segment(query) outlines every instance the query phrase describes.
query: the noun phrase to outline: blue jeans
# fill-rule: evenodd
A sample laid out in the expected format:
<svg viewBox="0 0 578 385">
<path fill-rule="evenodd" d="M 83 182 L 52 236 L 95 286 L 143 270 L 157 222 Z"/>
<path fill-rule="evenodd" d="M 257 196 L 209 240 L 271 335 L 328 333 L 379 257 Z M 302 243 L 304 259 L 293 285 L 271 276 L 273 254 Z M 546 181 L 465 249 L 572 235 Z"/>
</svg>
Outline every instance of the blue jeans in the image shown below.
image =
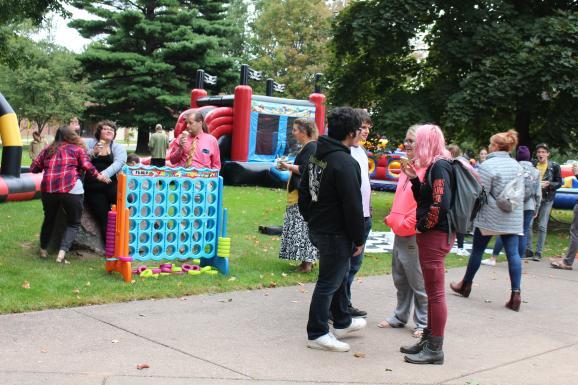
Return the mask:
<svg viewBox="0 0 578 385">
<path fill-rule="evenodd" d="M 518 253 L 521 258 L 525 255 L 525 251 L 527 246 L 528 239 L 531 229 L 531 227 L 534 215 L 535 210 L 524 210 L 523 217 L 523 229 L 524 235 L 519 237 Z M 501 237 L 497 237 L 495 243 L 492 254 L 494 256 L 498 256 L 503 248 Z"/>
<path fill-rule="evenodd" d="M 351 286 L 355 276 L 361 267 L 364 256 L 364 248 L 362 252 L 359 256 L 351 257 L 349 273 L 347 277 L 347 295 L 349 300 L 349 304 L 351 304 Z M 365 232 L 364 239 L 364 243 L 367 239 L 372 226 L 372 221 L 371 217 L 364 217 L 364 228 Z"/>
<path fill-rule="evenodd" d="M 309 235 L 312 242 L 319 250 L 319 276 L 311 300 L 307 329 L 308 339 L 313 340 L 329 333 L 328 320 L 331 312 L 333 319 L 334 328 L 347 328 L 351 323 L 351 316 L 348 310 L 349 300 L 347 294 L 347 275 L 350 269 L 350 261 L 354 247 L 353 243 L 347 236 L 339 234 L 327 234 L 315 233 L 310 231 Z"/>
<path fill-rule="evenodd" d="M 508 261 L 510 279 L 511 283 L 511 290 L 520 290 L 521 280 L 521 263 L 520 256 L 518 252 L 518 240 L 519 236 L 514 234 L 500 235 L 500 237 L 504 246 Z M 492 237 L 493 236 L 483 236 L 477 227 L 474 233 L 472 250 L 470 256 L 466 272 L 463 280 L 466 284 L 472 282 L 481 264 L 482 257 L 486 247 Z"/>
<path fill-rule="evenodd" d="M 538 211 L 538 215 L 536 219 L 538 222 L 538 230 L 536 246 L 536 254 L 541 255 L 545 242 L 547 234 L 547 229 L 550 215 L 553 205 L 553 200 L 548 202 L 542 201 Z M 532 234 L 530 231 L 528 238 L 527 250 L 532 251 Z"/>
</svg>

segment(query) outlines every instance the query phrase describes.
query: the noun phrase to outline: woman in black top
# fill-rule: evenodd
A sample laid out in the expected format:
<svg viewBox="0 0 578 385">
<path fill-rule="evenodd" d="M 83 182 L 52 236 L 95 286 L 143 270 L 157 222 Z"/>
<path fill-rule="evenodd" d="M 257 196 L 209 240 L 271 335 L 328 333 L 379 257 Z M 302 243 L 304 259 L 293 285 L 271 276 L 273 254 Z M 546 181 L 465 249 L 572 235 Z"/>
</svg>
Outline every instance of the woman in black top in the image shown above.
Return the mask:
<svg viewBox="0 0 578 385">
<path fill-rule="evenodd" d="M 428 169 L 422 181 L 418 178 L 413 164 L 408 162 L 402 167 L 402 171 L 406 174 L 411 181 L 414 197 L 417 203 L 416 218 L 416 239 L 418 246 L 418 252 L 428 299 L 428 327 L 424 330 L 421 341 L 412 346 L 402 346 L 400 351 L 407 354 L 404 361 L 411 363 L 422 364 L 443 364 L 444 360 L 443 345 L 444 331 L 447 318 L 447 309 L 444 286 L 445 270 L 444 259 L 451 249 L 456 235 L 450 232 L 447 215 L 450 208 L 452 196 L 452 171 L 451 164 L 447 161 L 451 157 L 445 146 L 445 140 L 443 134 L 438 126 L 428 124 L 417 127 L 413 161 L 416 167 Z"/>
<path fill-rule="evenodd" d="M 279 162 L 278 168 L 282 170 L 289 170 L 291 173 L 287 186 L 287 206 L 285 215 L 279 257 L 282 259 L 295 260 L 302 261 L 297 271 L 304 272 L 310 272 L 313 264 L 319 257 L 317 248 L 315 248 L 309 239 L 307 223 L 304 220 L 298 209 L 298 192 L 300 183 L 300 179 L 304 169 L 308 164 L 310 156 L 315 153 L 318 133 L 314 120 L 299 118 L 294 121 L 292 131 L 293 136 L 303 147 L 296 157 L 293 164 L 285 162 Z"/>
</svg>

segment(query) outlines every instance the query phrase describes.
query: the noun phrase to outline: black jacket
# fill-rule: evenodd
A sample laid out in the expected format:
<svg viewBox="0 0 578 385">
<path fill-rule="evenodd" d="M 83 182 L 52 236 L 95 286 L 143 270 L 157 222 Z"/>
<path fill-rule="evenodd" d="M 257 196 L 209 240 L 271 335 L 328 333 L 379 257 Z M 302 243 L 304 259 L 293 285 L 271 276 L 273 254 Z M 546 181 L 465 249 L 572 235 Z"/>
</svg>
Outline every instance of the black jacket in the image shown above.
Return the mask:
<svg viewBox="0 0 578 385">
<path fill-rule="evenodd" d="M 559 165 L 555 162 L 548 160 L 548 165 L 542 181 L 546 181 L 550 182 L 549 186 L 542 189 L 542 202 L 549 202 L 554 200 L 556 194 L 556 190 L 562 186 L 563 182 L 561 175 L 561 170 Z M 533 163 L 535 167 L 538 162 L 534 159 Z M 538 210 L 538 208 L 535 209 Z"/>
<path fill-rule="evenodd" d="M 319 138 L 315 154 L 310 157 L 308 166 L 304 171 L 301 179 L 299 195 L 299 210 L 308 224 L 311 232 L 346 235 L 357 247 L 364 244 L 364 222 L 361 192 L 361 171 L 358 163 L 350 154 L 350 150 L 340 142 L 334 139 L 324 136 Z"/>
<path fill-rule="evenodd" d="M 428 167 L 422 183 L 418 178 L 411 179 L 412 189 L 414 197 L 417 203 L 416 216 L 417 221 L 416 228 L 419 232 L 426 232 L 432 230 L 449 231 L 448 212 L 451 206 L 452 194 L 452 167 L 449 162 L 443 160 L 439 160 Z M 432 180 L 430 185 L 428 180 Z"/>
</svg>

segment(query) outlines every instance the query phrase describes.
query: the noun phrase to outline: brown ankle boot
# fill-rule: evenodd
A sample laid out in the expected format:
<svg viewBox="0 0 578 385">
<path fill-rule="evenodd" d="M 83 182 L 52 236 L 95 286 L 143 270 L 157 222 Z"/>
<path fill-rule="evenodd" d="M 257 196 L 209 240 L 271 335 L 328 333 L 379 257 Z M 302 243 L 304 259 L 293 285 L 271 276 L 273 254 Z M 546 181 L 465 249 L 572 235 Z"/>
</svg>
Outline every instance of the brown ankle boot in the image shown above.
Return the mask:
<svg viewBox="0 0 578 385">
<path fill-rule="evenodd" d="M 510 300 L 504 305 L 508 308 L 515 311 L 519 311 L 519 310 L 521 303 L 521 294 L 519 290 L 518 290 L 510 292 L 512 293 L 511 294 Z"/>
<path fill-rule="evenodd" d="M 472 282 L 466 283 L 462 280 L 460 282 L 456 283 L 450 283 L 450 288 L 455 292 L 467 298 L 470 295 L 472 287 Z"/>
</svg>

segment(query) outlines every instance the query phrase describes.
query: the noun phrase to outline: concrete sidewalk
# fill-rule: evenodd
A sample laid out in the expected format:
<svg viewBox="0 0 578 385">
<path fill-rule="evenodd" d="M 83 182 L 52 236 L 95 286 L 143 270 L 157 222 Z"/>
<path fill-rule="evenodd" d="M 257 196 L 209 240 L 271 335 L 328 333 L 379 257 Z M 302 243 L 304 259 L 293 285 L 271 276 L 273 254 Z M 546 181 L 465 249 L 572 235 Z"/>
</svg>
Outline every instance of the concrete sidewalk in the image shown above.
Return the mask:
<svg viewBox="0 0 578 385">
<path fill-rule="evenodd" d="M 446 364 L 441 366 L 417 366 L 404 363 L 398 346 L 415 341 L 410 335 L 411 328 L 381 330 L 375 325 L 392 311 L 395 303 L 395 290 L 390 276 L 364 278 L 353 285 L 354 305 L 369 311 L 368 328 L 347 341 L 353 348 L 346 354 L 307 349 L 305 328 L 312 285 L 171 299 L 136 302 L 0 316 L 0 384 L 58 384 L 130 385 L 169 384 L 233 385 L 254 384 L 468 384 L 473 385 L 558 384 L 563 385 L 578 384 L 576 361 L 578 354 L 578 308 L 577 304 L 578 271 L 557 271 L 549 268 L 547 262 L 523 263 L 522 297 L 524 301 L 519 314 L 503 307 L 510 294 L 507 265 L 502 263 L 493 268 L 482 265 L 469 300 L 448 293 L 449 316 L 445 344 Z M 447 274 L 446 285 L 462 276 L 464 269 L 452 269 Z M 137 370 L 137 364 L 147 363 L 151 368 Z M 356 352 L 363 353 L 364 357 L 355 357 Z"/>
</svg>

